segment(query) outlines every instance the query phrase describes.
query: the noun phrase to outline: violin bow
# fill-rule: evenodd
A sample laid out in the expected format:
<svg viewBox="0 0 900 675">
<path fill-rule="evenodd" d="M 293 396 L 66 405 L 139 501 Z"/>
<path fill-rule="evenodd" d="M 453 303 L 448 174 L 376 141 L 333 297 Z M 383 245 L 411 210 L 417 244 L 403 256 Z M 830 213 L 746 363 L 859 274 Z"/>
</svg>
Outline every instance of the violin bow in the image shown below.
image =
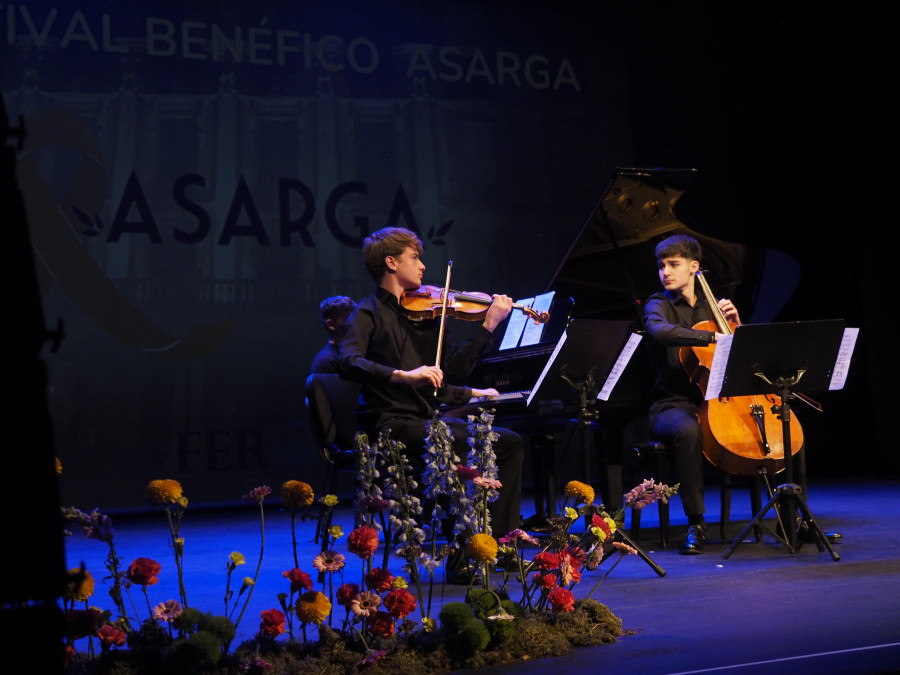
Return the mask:
<svg viewBox="0 0 900 675">
<path fill-rule="evenodd" d="M 448 304 L 451 274 L 453 261 L 450 260 L 447 267 L 446 278 L 442 296 L 442 305 L 441 318 L 435 364 L 436 368 L 440 366 L 444 338 Z M 438 393 L 438 388 L 435 388 L 433 394 L 436 397 Z"/>
</svg>

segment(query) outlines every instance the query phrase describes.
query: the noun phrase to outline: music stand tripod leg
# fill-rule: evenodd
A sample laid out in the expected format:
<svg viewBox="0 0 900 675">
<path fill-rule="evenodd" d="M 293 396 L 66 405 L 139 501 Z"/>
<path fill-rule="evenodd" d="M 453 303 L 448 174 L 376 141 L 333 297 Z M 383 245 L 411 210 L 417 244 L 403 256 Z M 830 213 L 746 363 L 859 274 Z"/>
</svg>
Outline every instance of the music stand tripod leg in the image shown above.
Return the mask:
<svg viewBox="0 0 900 675">
<path fill-rule="evenodd" d="M 827 536 L 820 527 L 805 502 L 798 500 L 798 506 L 803 516 L 802 522 L 806 524 L 815 534 L 817 538 L 818 551 L 822 551 L 823 547 L 828 550 L 834 561 L 839 561 L 840 557 L 833 547 Z"/>
<path fill-rule="evenodd" d="M 723 558 L 727 559 L 731 554 L 743 540 L 746 535 L 756 526 L 760 523 L 769 510 L 779 502 L 781 495 L 778 487 L 768 502 L 754 517 L 729 546 L 723 554 Z M 783 542 L 782 539 L 773 533 L 774 536 Z M 775 513 L 778 514 L 777 508 Z"/>
<path fill-rule="evenodd" d="M 658 576 L 663 577 L 666 575 L 666 570 L 664 569 L 654 561 L 631 539 L 622 530 L 618 529 L 613 533 L 613 537 L 622 541 L 622 542 L 635 549 L 639 557 L 643 560 L 656 572 Z M 610 550 L 604 557 L 604 560 L 612 554 L 614 550 Z"/>
</svg>

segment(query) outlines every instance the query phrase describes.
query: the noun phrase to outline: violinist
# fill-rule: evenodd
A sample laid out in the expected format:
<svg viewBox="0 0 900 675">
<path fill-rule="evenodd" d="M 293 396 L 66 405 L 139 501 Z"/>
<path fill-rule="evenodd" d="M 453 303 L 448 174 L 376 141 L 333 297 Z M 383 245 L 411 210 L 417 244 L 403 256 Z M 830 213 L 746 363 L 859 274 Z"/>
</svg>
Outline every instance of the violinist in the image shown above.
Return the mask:
<svg viewBox="0 0 900 675">
<path fill-rule="evenodd" d="M 424 469 L 423 453 L 427 423 L 438 404 L 465 405 L 472 397 L 498 395 L 495 389 L 474 389 L 459 384 L 472 370 L 478 357 L 489 344 L 496 328 L 510 313 L 513 301 L 505 295 L 495 295 L 481 322 L 476 324 L 469 340 L 458 346 L 444 338 L 440 363 L 435 363 L 440 319 L 412 320 L 405 315 L 400 302 L 405 291 L 419 289 L 426 268 L 421 258 L 424 247 L 415 232 L 393 226 L 373 233 L 364 242 L 363 257 L 367 269 L 377 285 L 374 294 L 360 301 L 347 323 L 347 332 L 340 346 L 340 363 L 342 376 L 363 383 L 363 398 L 378 430 L 390 429 L 391 438 L 405 444 L 408 459 L 416 470 Z M 499 498 L 490 505 L 493 533 L 499 537 L 520 526 L 523 438 L 509 430 L 493 427 L 500 439 L 494 443 L 500 482 Z M 453 434 L 456 453 L 464 462 L 468 451 L 466 422 L 460 419 L 444 419 Z"/>
<path fill-rule="evenodd" d="M 680 482 L 679 492 L 689 528 L 680 545 L 680 552 L 684 554 L 701 554 L 704 550 L 706 530 L 703 488 L 704 475 L 703 436 L 697 413 L 703 401 L 703 391 L 691 382 L 680 361 L 679 349 L 684 346 L 704 346 L 716 342 L 719 334 L 713 331 L 692 329 L 696 324 L 713 318 L 708 304 L 699 297 L 695 284 L 695 276 L 700 267 L 702 252 L 699 242 L 687 235 L 674 235 L 660 242 L 655 249 L 659 278 L 664 290 L 649 296 L 644 307 L 644 316 L 647 333 L 654 339 L 651 345 L 658 368 L 652 391 L 649 414 L 652 436 L 668 445 L 674 452 L 676 473 Z M 730 300 L 720 298 L 718 305 L 728 323 L 740 325 L 739 312 Z"/>
</svg>

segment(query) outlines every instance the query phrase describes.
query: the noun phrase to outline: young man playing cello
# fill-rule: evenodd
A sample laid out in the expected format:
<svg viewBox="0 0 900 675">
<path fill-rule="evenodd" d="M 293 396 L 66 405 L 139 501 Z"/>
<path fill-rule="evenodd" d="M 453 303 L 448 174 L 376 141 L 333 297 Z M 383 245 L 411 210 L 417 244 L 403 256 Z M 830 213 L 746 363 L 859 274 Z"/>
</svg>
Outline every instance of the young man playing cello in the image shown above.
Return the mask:
<svg viewBox="0 0 900 675">
<path fill-rule="evenodd" d="M 495 389 L 475 389 L 451 383 L 462 381 L 471 372 L 477 358 L 490 342 L 495 329 L 510 313 L 513 301 L 505 295 L 495 295 L 482 323 L 476 327 L 474 335 L 458 348 L 445 338 L 440 365 L 436 363 L 440 319 L 411 320 L 406 317 L 400 303 L 404 291 L 419 289 L 426 266 L 421 262 L 422 244 L 415 233 L 396 226 L 375 232 L 364 241 L 363 257 L 367 269 L 377 284 L 374 294 L 362 300 L 348 320 L 346 333 L 340 347 L 340 363 L 342 376 L 364 383 L 363 398 L 378 430 L 390 429 L 390 437 L 404 444 L 411 464 L 418 469 L 424 468 L 423 453 L 427 423 L 439 404 L 464 405 L 474 396 L 490 396 L 499 394 Z M 523 440 L 514 431 L 493 427 L 500 439 L 493 444 L 498 466 L 499 498 L 489 506 L 494 536 L 503 536 L 520 525 Z M 464 463 L 468 453 L 467 423 L 459 419 L 444 419 L 453 434 L 455 452 Z"/>
<path fill-rule="evenodd" d="M 655 249 L 660 280 L 665 290 L 649 296 L 644 307 L 645 328 L 653 340 L 654 357 L 659 368 L 652 390 L 649 414 L 652 436 L 673 449 L 680 486 L 679 492 L 689 528 L 680 545 L 680 552 L 686 554 L 703 554 L 706 530 L 703 490 L 704 464 L 702 431 L 698 418 L 698 410 L 703 401 L 703 391 L 690 380 L 681 364 L 679 353 L 680 347 L 703 346 L 716 342 L 718 334 L 713 331 L 692 329 L 695 324 L 712 320 L 712 310 L 697 293 L 695 282 L 702 255 L 700 244 L 688 235 L 674 235 L 660 242 Z M 718 306 L 728 323 L 741 324 L 738 311 L 729 299 L 719 299 Z"/>
</svg>

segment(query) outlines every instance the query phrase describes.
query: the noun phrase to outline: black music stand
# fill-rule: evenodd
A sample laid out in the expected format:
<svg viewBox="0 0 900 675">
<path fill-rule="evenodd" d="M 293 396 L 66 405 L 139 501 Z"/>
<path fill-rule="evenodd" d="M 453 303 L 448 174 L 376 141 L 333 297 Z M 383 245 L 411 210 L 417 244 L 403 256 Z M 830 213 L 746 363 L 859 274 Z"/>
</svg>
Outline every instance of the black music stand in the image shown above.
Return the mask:
<svg viewBox="0 0 900 675">
<path fill-rule="evenodd" d="M 803 545 L 798 539 L 798 531 L 805 527 L 814 533 L 819 551 L 827 548 L 834 561 L 839 561 L 839 556 L 817 523 L 804 498 L 803 489 L 794 482 L 790 430 L 791 400 L 797 397 L 794 392 L 800 389 L 810 393 L 829 389 L 839 359 L 844 333 L 844 320 L 834 320 L 742 325 L 735 330 L 730 348 L 725 354 L 727 359 L 719 392 L 712 386 L 707 392 L 707 397 L 749 396 L 775 393 L 781 398 L 781 406 L 772 405 L 772 413 L 778 415 L 782 424 L 785 482 L 777 486 L 770 500 L 754 517 L 722 555 L 727 559 L 753 527 L 758 525 L 769 510 L 774 507 L 781 533 L 769 532 L 793 554 Z M 721 365 L 713 361 L 710 377 L 713 381 Z M 720 356 L 720 348 L 716 349 L 716 359 Z M 798 521 L 797 510 L 803 515 Z"/>
<path fill-rule="evenodd" d="M 635 322 L 579 319 L 573 319 L 567 327 L 528 398 L 528 405 L 539 399 L 562 398 L 572 390 L 578 391 L 579 399 L 578 429 L 581 433 L 583 457 L 584 482 L 591 483 L 591 465 L 589 448 L 593 447 L 591 429 L 597 417 L 595 402 L 600 388 L 597 375 L 601 373 L 600 386 L 611 376 L 622 352 L 635 330 Z M 642 559 L 660 576 L 665 576 L 666 571 L 655 562 L 621 530 L 616 530 L 615 535 L 634 548 Z M 626 368 L 622 376 L 634 370 Z"/>
</svg>

